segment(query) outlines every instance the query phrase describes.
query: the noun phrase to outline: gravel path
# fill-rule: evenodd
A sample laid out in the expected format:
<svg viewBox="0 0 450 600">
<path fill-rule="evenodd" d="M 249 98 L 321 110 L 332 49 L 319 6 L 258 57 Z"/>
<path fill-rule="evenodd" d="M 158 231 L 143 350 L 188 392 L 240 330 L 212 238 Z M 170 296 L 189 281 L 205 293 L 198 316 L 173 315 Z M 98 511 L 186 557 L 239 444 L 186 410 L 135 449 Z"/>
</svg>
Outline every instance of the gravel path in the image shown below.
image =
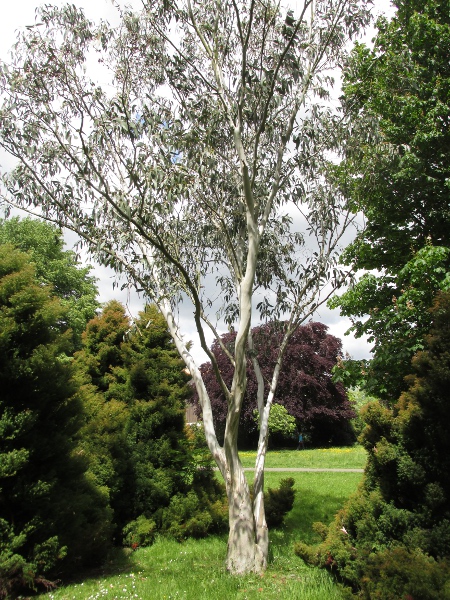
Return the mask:
<svg viewBox="0 0 450 600">
<path fill-rule="evenodd" d="M 353 468 L 265 468 L 265 472 L 342 472 L 363 473 L 364 471 L 363 469 Z M 244 471 L 253 471 L 253 468 L 244 468 Z"/>
</svg>

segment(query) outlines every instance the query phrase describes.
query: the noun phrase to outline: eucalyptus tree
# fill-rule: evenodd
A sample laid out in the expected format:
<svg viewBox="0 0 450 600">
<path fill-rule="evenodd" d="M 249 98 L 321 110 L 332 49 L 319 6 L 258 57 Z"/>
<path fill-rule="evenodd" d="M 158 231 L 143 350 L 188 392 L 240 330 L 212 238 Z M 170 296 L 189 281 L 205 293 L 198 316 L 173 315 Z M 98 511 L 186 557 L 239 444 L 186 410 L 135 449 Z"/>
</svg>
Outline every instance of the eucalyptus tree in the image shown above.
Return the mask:
<svg viewBox="0 0 450 600">
<path fill-rule="evenodd" d="M 337 156 L 345 116 L 334 111 L 332 99 L 332 69 L 343 62 L 346 44 L 370 19 L 365 0 L 302 0 L 295 12 L 269 0 L 187 0 L 179 2 L 148 0 L 139 13 L 124 10 L 119 28 L 92 24 L 75 6 L 40 8 L 36 25 L 19 36 L 10 66 L 3 63 L 1 75 L 3 102 L 0 115 L 1 145 L 17 159 L 17 166 L 3 178 L 3 197 L 8 201 L 77 232 L 97 259 L 123 273 L 161 310 L 178 350 L 190 372 L 200 399 L 207 443 L 227 486 L 230 527 L 227 566 L 234 573 L 264 570 L 267 561 L 268 535 L 263 506 L 264 460 L 267 443 L 267 422 L 289 336 L 343 280 L 335 261 L 340 238 L 353 219 L 343 198 L 326 182 L 327 161 Z M 246 357 L 250 354 L 259 384 L 260 435 L 256 465 L 253 503 L 237 450 L 238 423 L 246 386 Z M 224 445 L 217 443 L 208 394 L 177 317 L 181 302 L 189 303 L 202 348 L 208 356 L 228 404 Z M 283 315 L 285 326 L 267 397 L 250 332 L 252 317 L 276 319 Z M 226 385 L 206 340 L 209 329 L 220 344 L 219 319 L 236 329 L 235 347 L 224 350 L 235 371 L 231 386 Z"/>
</svg>

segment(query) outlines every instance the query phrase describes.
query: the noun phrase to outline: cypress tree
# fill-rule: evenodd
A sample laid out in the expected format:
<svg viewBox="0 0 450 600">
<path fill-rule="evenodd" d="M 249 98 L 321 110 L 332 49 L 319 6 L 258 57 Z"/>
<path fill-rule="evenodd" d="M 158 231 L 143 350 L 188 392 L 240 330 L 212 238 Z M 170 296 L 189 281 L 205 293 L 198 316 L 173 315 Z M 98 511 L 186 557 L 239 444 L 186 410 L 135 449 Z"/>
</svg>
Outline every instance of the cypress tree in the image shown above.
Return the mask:
<svg viewBox="0 0 450 600">
<path fill-rule="evenodd" d="M 65 353 L 71 344 L 71 332 L 63 333 L 65 309 L 50 288 L 37 280 L 29 255 L 16 250 L 9 244 L 0 247 L 0 597 L 13 595 L 18 589 L 52 585 L 47 580 L 84 564 L 101 560 L 108 546 L 109 534 L 109 515 L 105 498 L 86 476 L 87 463 L 79 452 L 77 436 L 82 423 L 82 405 L 78 396 L 71 365 Z"/>
<path fill-rule="evenodd" d="M 83 447 L 90 460 L 94 480 L 107 492 L 113 512 L 117 539 L 133 546 L 151 543 L 156 531 L 167 531 L 180 538 L 190 535 L 205 535 L 208 531 L 221 528 L 226 511 L 222 488 L 216 481 L 210 463 L 199 470 L 195 457 L 197 436 L 188 434 L 185 427 L 185 399 L 192 392 L 187 384 L 189 377 L 169 335 L 165 321 L 155 306 L 148 305 L 135 322 L 131 324 L 122 305 L 114 300 L 105 305 L 101 314 L 89 322 L 83 338 L 83 348 L 76 356 L 76 365 L 80 374 L 87 417 L 83 430 Z"/>
</svg>

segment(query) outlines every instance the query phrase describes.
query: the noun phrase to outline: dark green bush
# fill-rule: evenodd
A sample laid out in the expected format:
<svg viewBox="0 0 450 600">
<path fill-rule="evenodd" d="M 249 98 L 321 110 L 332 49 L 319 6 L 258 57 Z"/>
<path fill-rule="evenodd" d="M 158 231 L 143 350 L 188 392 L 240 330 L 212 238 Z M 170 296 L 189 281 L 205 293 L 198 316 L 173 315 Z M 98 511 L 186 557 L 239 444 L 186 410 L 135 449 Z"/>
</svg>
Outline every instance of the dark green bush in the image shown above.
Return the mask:
<svg viewBox="0 0 450 600">
<path fill-rule="evenodd" d="M 280 480 L 280 487 L 276 489 L 268 488 L 267 492 L 264 495 L 264 501 L 266 516 L 266 520 L 268 527 L 278 527 L 282 525 L 286 515 L 293 507 L 296 492 L 293 488 L 295 482 L 293 478 L 288 478 Z"/>
<path fill-rule="evenodd" d="M 40 574 L 47 572 L 66 556 L 67 549 L 60 547 L 57 537 L 49 538 L 46 543 L 40 544 L 34 548 L 34 556 L 25 557 L 24 547 L 28 538 L 25 532 L 15 535 L 13 528 L 6 520 L 0 519 L 0 599 L 13 597 L 21 591 L 34 590 L 37 586 L 37 580 Z"/>
<path fill-rule="evenodd" d="M 29 593 L 30 589 L 52 587 L 49 580 L 74 571 L 87 564 L 92 565 L 105 557 L 111 542 L 110 513 L 105 492 L 95 485 L 89 477 L 88 464 L 79 446 L 79 436 L 85 416 L 71 362 L 65 352 L 71 349 L 71 334 L 64 330 L 67 308 L 37 277 L 29 256 L 9 246 L 0 246 L 0 597 L 11 597 L 20 592 Z"/>
<path fill-rule="evenodd" d="M 198 469 L 193 482 L 193 489 L 186 494 L 176 494 L 171 500 L 169 506 L 161 511 L 161 532 L 171 536 L 180 541 L 189 537 L 201 538 L 211 533 L 216 533 L 226 531 L 228 524 L 228 506 L 224 486 L 211 476 L 208 468 Z M 276 489 L 269 488 L 264 496 L 267 523 L 269 527 L 276 527 L 282 525 L 285 515 L 292 509 L 295 497 L 294 481 L 291 477 L 280 481 L 280 487 Z"/>
<path fill-rule="evenodd" d="M 188 537 L 201 538 L 206 536 L 211 530 L 213 523 L 213 519 L 207 510 L 201 506 L 201 502 L 195 492 L 192 489 L 187 495 L 176 494 L 172 499 L 168 508 L 163 511 L 162 528 L 165 533 L 179 541 Z"/>
<path fill-rule="evenodd" d="M 294 550 L 295 554 L 303 559 L 307 564 L 315 566 L 319 566 L 319 557 L 318 552 L 316 547 L 306 544 L 302 542 L 297 542 L 294 546 Z"/>
<path fill-rule="evenodd" d="M 185 401 L 191 394 L 183 364 L 169 335 L 166 322 L 155 306 L 147 306 L 133 327 L 129 321 L 121 304 L 114 301 L 105 306 L 102 313 L 89 323 L 83 339 L 83 349 L 75 356 L 80 378 L 84 383 L 84 400 L 88 417 L 82 432 L 83 448 L 91 460 L 91 473 L 94 480 L 106 490 L 113 510 L 116 538 L 129 546 L 151 544 L 155 534 L 152 523 L 159 532 L 181 539 L 191 535 L 198 537 L 223 529 L 224 491 L 216 480 L 202 427 L 189 428 L 185 427 Z"/>
<path fill-rule="evenodd" d="M 371 554 L 365 564 L 364 575 L 361 580 L 361 597 L 373 600 L 450 600 L 450 564 L 446 561 L 437 561 L 431 557 L 425 555 L 419 551 L 411 550 L 401 547 L 396 547 L 384 551 Z"/>
</svg>

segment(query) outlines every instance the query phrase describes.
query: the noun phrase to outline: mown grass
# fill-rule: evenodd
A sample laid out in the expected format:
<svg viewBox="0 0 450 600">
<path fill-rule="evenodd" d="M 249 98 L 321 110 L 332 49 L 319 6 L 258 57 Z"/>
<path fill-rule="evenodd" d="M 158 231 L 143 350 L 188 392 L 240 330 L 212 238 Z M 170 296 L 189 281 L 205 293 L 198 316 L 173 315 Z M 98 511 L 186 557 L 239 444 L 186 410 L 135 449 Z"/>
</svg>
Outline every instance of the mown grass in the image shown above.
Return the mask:
<svg viewBox="0 0 450 600">
<path fill-rule="evenodd" d="M 281 529 L 272 531 L 268 571 L 261 577 L 253 575 L 242 577 L 231 576 L 225 571 L 226 536 L 212 536 L 203 540 L 188 540 L 182 544 L 160 537 L 152 547 L 140 549 L 132 553 L 118 551 L 102 572 L 91 573 L 80 583 L 69 585 L 49 594 L 49 600 L 175 600 L 224 600 L 228 599 L 245 600 L 261 599 L 270 600 L 342 600 L 342 593 L 327 572 L 306 566 L 293 552 L 293 543 L 297 541 L 314 542 L 316 538 L 311 528 L 313 522 L 318 521 L 329 523 L 350 494 L 355 490 L 361 478 L 360 473 L 282 473 L 272 472 L 266 474 L 266 486 L 277 487 L 281 478 L 291 476 L 295 479 L 297 492 L 294 508 Z M 250 481 L 253 473 L 248 473 Z"/>
<path fill-rule="evenodd" d="M 269 450 L 266 457 L 266 467 L 273 468 L 364 468 L 367 457 L 366 452 L 362 446 L 356 445 L 352 447 L 342 447 L 318 449 L 307 449 L 298 451 L 294 450 Z M 244 467 L 253 467 L 255 463 L 256 451 L 241 451 L 240 456 Z"/>
<path fill-rule="evenodd" d="M 291 545 L 298 540 L 307 543 L 317 543 L 319 539 L 312 529 L 313 523 L 319 521 L 329 524 L 351 494 L 355 492 L 362 477 L 361 473 L 315 473 L 311 472 L 283 473 L 270 472 L 265 474 L 265 482 L 266 488 L 278 488 L 280 478 L 293 477 L 295 481 L 296 496 L 293 509 L 286 517 L 284 527 L 271 533 L 272 548 L 274 552 L 277 545 Z"/>
<path fill-rule="evenodd" d="M 125 566 L 122 559 L 122 571 L 88 579 L 79 584 L 72 585 L 49 594 L 49 598 L 56 600 L 167 600 L 171 599 L 194 600 L 260 599 L 307 600 L 341 600 L 341 593 L 327 573 L 323 571 L 307 567 L 296 556 L 278 556 L 276 567 L 272 566 L 262 577 L 254 575 L 237 577 L 228 574 L 223 565 L 226 548 L 226 537 L 212 537 L 207 539 L 197 541 L 189 540 L 182 544 L 169 540 L 159 539 L 151 548 L 139 550 L 128 557 Z"/>
</svg>

